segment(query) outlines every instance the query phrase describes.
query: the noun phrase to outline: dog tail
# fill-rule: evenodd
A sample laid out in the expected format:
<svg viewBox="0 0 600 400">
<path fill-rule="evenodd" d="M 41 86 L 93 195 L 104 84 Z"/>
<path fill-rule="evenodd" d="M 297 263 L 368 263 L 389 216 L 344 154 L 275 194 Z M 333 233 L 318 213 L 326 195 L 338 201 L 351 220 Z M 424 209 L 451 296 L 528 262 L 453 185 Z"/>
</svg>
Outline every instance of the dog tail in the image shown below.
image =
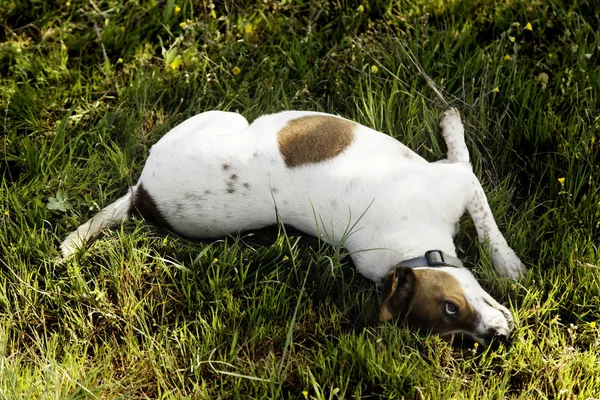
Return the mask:
<svg viewBox="0 0 600 400">
<path fill-rule="evenodd" d="M 64 259 L 71 258 L 78 248 L 82 248 L 95 239 L 98 234 L 104 229 L 120 225 L 123 222 L 131 218 L 132 213 L 134 196 L 137 185 L 130 188 L 127 194 L 106 207 L 89 220 L 67 236 L 60 246 L 60 250 Z"/>
</svg>

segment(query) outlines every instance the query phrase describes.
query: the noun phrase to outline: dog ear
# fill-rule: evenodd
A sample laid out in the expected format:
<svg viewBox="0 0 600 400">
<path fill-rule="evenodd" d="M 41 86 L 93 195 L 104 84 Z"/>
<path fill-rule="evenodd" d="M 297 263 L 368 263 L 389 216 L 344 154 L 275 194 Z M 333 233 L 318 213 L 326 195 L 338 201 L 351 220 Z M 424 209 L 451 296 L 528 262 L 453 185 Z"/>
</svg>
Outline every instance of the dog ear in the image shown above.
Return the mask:
<svg viewBox="0 0 600 400">
<path fill-rule="evenodd" d="M 408 267 L 398 266 L 394 270 L 389 272 L 384 279 L 384 291 L 383 289 L 384 300 L 381 306 L 379 315 L 381 321 L 388 321 L 402 312 L 406 312 L 414 294 L 416 277 L 412 268 Z"/>
</svg>

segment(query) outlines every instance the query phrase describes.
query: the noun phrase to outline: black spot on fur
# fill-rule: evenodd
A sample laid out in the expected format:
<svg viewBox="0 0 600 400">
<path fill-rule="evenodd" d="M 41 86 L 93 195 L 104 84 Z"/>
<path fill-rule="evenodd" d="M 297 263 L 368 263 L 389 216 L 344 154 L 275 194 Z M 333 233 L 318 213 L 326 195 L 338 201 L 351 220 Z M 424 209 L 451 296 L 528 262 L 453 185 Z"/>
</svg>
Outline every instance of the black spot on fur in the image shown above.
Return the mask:
<svg viewBox="0 0 600 400">
<path fill-rule="evenodd" d="M 211 194 L 211 191 L 209 190 L 205 190 L 204 194 L 206 195 Z"/>
<path fill-rule="evenodd" d="M 239 177 L 235 174 L 232 174 L 230 177 L 231 180 L 236 181 L 238 178 Z"/>
<path fill-rule="evenodd" d="M 277 193 L 278 191 L 278 189 L 276 188 L 272 188 L 272 193 Z"/>
<path fill-rule="evenodd" d="M 228 164 L 223 164 L 222 168 L 226 171 L 230 169 L 230 165 Z"/>
<path fill-rule="evenodd" d="M 235 192 L 234 185 L 232 181 L 228 182 L 227 183 L 227 193 L 231 193 L 230 194 Z"/>
<path fill-rule="evenodd" d="M 252 156 L 255 158 L 258 158 L 258 153 L 256 152 L 254 152 Z"/>
<path fill-rule="evenodd" d="M 244 188 L 249 189 L 250 189 L 250 184 L 248 183 L 244 183 Z"/>
<path fill-rule="evenodd" d="M 162 227 L 170 229 L 170 226 L 157 206 L 153 198 L 144 187 L 141 182 L 134 193 L 133 207 L 130 211 L 131 216 L 138 215 L 146 220 L 154 223 Z"/>
</svg>

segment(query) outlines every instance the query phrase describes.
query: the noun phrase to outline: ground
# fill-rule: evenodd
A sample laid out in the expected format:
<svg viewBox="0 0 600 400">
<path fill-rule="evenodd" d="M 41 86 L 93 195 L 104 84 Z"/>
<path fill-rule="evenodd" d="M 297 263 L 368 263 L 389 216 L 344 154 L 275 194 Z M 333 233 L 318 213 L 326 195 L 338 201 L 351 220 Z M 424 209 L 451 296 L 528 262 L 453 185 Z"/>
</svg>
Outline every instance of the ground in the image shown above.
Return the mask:
<svg viewBox="0 0 600 400">
<path fill-rule="evenodd" d="M 599 2 L 591 0 L 565 4 L 556 1 L 316 0 L 310 1 L 92 0 L 33 2 L 10 0 L 0 3 L 0 134 L 2 183 L 0 191 L 0 398 L 279 398 L 568 399 L 600 398 L 600 252 L 600 67 Z M 251 121 L 263 114 L 292 108 L 336 113 L 396 137 L 430 161 L 445 157 L 438 125 L 438 115 L 452 105 L 461 111 L 475 172 L 482 180 L 501 231 L 531 271 L 519 284 L 502 278 L 492 269 L 488 255 L 474 242 L 475 230 L 467 218 L 462 222 L 456 250 L 487 290 L 514 311 L 517 327 L 510 344 L 492 348 L 456 347 L 399 323 L 378 323 L 377 308 L 381 296 L 370 282 L 357 274 L 344 251 L 284 229 L 247 233 L 214 241 L 189 241 L 135 220 L 103 234 L 91 248 L 68 263 L 58 263 L 58 244 L 70 231 L 121 195 L 138 177 L 151 145 L 172 127 L 196 113 L 212 109 L 238 111 Z"/>
</svg>

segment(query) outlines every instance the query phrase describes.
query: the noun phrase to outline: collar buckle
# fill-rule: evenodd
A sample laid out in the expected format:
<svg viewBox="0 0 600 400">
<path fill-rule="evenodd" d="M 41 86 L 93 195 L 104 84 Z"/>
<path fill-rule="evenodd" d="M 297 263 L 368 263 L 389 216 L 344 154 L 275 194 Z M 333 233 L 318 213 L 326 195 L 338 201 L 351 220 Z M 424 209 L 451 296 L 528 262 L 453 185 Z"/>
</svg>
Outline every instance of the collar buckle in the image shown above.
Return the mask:
<svg viewBox="0 0 600 400">
<path fill-rule="evenodd" d="M 403 266 L 411 267 L 415 268 L 420 267 L 449 267 L 464 268 L 463 264 L 459 258 L 453 256 L 447 255 L 442 251 L 440 250 L 429 250 L 422 256 L 402 261 L 395 265 L 394 267 Z"/>
<path fill-rule="evenodd" d="M 430 250 L 425 253 L 425 257 L 429 266 L 443 266 L 447 265 L 447 262 L 446 262 L 444 253 L 440 250 Z"/>
</svg>

